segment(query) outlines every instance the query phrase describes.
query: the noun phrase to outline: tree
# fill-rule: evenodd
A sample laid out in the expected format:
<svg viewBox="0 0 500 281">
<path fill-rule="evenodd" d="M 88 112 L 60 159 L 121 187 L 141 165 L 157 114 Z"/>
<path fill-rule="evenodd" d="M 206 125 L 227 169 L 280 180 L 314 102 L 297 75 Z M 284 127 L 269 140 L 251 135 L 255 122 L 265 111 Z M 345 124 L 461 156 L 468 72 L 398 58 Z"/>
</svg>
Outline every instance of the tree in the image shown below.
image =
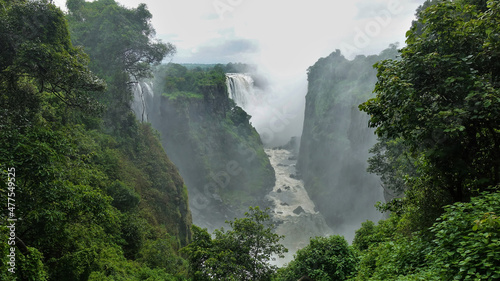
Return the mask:
<svg viewBox="0 0 500 281">
<path fill-rule="evenodd" d="M 376 131 L 379 136 L 394 139 L 400 138 L 403 145 L 407 147 L 414 157 L 421 157 L 420 164 L 417 168 L 422 180 L 419 186 L 427 186 L 439 192 L 445 191 L 450 199 L 442 198 L 442 205 L 448 202 L 465 201 L 481 192 L 497 185 L 500 181 L 500 121 L 497 117 L 500 113 L 500 92 L 499 49 L 498 38 L 500 31 L 499 17 L 500 5 L 495 1 L 489 1 L 487 10 L 477 1 L 442 1 L 421 12 L 419 22 L 423 26 L 420 34 L 415 24 L 407 34 L 407 47 L 401 49 L 401 60 L 386 60 L 374 65 L 378 70 L 378 81 L 375 88 L 376 97 L 360 105 L 360 109 L 371 115 L 370 126 L 377 127 Z"/>
<path fill-rule="evenodd" d="M 73 108 L 78 108 L 88 112 L 99 113 L 102 108 L 96 101 L 94 92 L 102 92 L 105 87 L 104 82 L 95 76 L 88 68 L 88 58 L 81 49 L 72 46 L 64 15 L 58 8 L 43 1 L 12 1 L 0 11 L 0 76 L 2 97 L 0 101 L 0 115 L 3 121 L 12 122 L 18 127 L 26 127 L 39 110 L 42 93 L 46 92 L 57 98 L 67 106 Z"/>
<path fill-rule="evenodd" d="M 68 10 L 68 21 L 74 44 L 82 46 L 91 59 L 91 69 L 106 80 L 108 86 L 108 92 L 101 100 L 108 108 L 105 117 L 105 121 L 108 128 L 120 132 L 127 131 L 129 125 L 124 117 L 130 112 L 130 104 L 132 97 L 130 85 L 137 83 L 140 79 L 151 76 L 151 65 L 160 63 L 168 55 L 173 55 L 175 51 L 175 46 L 169 43 L 163 43 L 155 38 L 155 31 L 150 22 L 152 16 L 145 4 L 140 4 L 136 9 L 129 9 L 120 5 L 113 0 L 101 0 L 90 2 L 86 2 L 82 0 L 68 0 L 67 4 Z"/>
<path fill-rule="evenodd" d="M 152 129 L 146 125 L 139 126 L 132 115 L 129 138 L 119 146 L 116 139 L 102 132 L 98 97 L 106 85 L 89 70 L 89 61 L 82 49 L 73 46 L 64 13 L 48 1 L 0 0 L 0 179 L 0 201 L 11 203 L 2 205 L 0 235 L 2 241 L 12 235 L 15 244 L 0 243 L 0 280 L 144 280 L 150 277 L 156 280 L 173 280 L 175 272 L 173 264 L 166 266 L 161 254 L 169 257 L 168 261 L 181 262 L 176 250 L 189 241 L 190 214 L 187 203 L 187 191 L 176 169 L 166 156 Z M 15 274 L 7 271 L 11 248 L 15 250 L 16 258 Z M 8 228 L 7 218 L 15 218 L 15 233 Z M 94 121 L 94 126 L 89 126 L 88 120 Z M 176 239 L 164 239 L 173 235 Z"/>
<path fill-rule="evenodd" d="M 307 276 L 313 280 L 320 280 L 324 281 L 335 280 L 337 281 L 346 280 L 355 273 L 358 260 L 353 250 L 348 244 L 343 236 L 334 235 L 329 237 L 321 237 L 311 238 L 309 245 L 302 249 L 298 250 L 293 261 L 279 273 L 278 280 L 291 281 L 297 280 L 303 276 Z"/>
<path fill-rule="evenodd" d="M 206 230 L 195 226 L 193 228 L 193 242 L 182 250 L 187 254 L 190 263 L 191 275 L 197 280 L 271 280 L 271 277 L 276 270 L 276 266 L 274 266 L 269 263 L 275 256 L 281 257 L 288 250 L 278 242 L 284 237 L 273 233 L 274 226 L 271 222 L 267 209 L 263 211 L 258 207 L 250 207 L 249 212 L 245 213 L 246 217 L 226 222 L 231 226 L 231 230 L 224 230 L 223 228 L 214 232 L 215 237 L 213 240 Z"/>
<path fill-rule="evenodd" d="M 386 201 L 390 201 L 396 197 L 398 197 L 404 193 L 408 188 L 406 181 L 408 177 L 413 177 L 417 176 L 414 160 L 407 149 L 402 143 L 400 139 L 389 139 L 385 137 L 381 137 L 375 145 L 369 151 L 374 155 L 368 159 L 369 168 L 366 171 L 379 175 L 384 189 L 384 193 Z"/>
</svg>

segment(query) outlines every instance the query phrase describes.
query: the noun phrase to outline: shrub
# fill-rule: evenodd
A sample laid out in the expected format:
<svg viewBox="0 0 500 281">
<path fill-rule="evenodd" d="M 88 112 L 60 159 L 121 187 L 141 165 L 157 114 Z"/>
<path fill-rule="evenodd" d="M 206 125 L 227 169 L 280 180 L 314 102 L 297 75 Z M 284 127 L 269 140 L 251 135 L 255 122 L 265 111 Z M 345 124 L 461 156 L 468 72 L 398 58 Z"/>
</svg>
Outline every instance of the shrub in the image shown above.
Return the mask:
<svg viewBox="0 0 500 281">
<path fill-rule="evenodd" d="M 309 245 L 302 249 L 298 250 L 293 261 L 284 269 L 279 272 L 278 280 L 295 281 L 305 275 L 315 280 L 320 280 L 324 281 L 335 280 L 335 281 L 346 280 L 355 272 L 358 260 L 352 248 L 348 244 L 344 237 L 336 235 L 328 237 L 320 237 L 312 238 Z"/>
<path fill-rule="evenodd" d="M 429 258 L 433 260 L 433 264 L 441 271 L 441 278 L 448 280 L 500 280 L 500 193 L 489 193 L 485 193 L 478 197 L 472 198 L 470 203 L 458 203 L 445 207 L 446 212 L 441 216 L 431 229 L 435 236 L 435 247 Z"/>
</svg>

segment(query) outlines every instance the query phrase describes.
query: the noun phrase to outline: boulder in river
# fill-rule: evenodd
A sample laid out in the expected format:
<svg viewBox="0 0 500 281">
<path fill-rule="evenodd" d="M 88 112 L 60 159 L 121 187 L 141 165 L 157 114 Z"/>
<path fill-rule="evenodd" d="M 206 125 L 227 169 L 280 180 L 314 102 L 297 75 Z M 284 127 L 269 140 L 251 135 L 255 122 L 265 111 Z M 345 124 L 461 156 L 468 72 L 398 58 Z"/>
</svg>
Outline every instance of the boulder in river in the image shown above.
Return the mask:
<svg viewBox="0 0 500 281">
<path fill-rule="evenodd" d="M 298 206 L 294 211 L 293 209 L 293 213 L 297 214 L 298 216 L 299 214 L 304 212 L 305 213 L 304 209 L 300 206 Z"/>
</svg>

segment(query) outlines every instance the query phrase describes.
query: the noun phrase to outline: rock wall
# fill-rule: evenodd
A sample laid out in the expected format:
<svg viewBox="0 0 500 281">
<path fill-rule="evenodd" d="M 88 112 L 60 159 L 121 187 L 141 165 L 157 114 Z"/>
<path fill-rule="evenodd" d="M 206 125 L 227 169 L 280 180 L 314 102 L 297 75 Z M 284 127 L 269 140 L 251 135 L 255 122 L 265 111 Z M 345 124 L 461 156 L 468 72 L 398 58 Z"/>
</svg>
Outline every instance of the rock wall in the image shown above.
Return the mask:
<svg viewBox="0 0 500 281">
<path fill-rule="evenodd" d="M 186 80 L 193 79 L 191 75 L 197 76 L 189 84 L 202 85 L 185 91 L 179 86 L 175 89 L 165 87 L 165 83 L 173 79 L 171 69 L 167 68 L 157 73 L 154 85 L 154 94 L 147 107 L 149 111 L 148 116 L 153 126 L 161 135 L 162 143 L 169 157 L 178 168 L 188 187 L 193 221 L 196 225 L 212 230 L 223 226 L 225 220 L 241 216 L 251 205 L 265 207 L 267 202 L 264 198 L 274 185 L 275 180 L 274 171 L 265 152 L 259 135 L 249 122 L 250 117 L 228 97 L 227 87 L 225 83 L 225 74 L 219 70 L 208 70 L 203 73 L 185 72 L 177 64 L 176 68 L 182 72 L 175 74 L 176 79 L 180 77 Z"/>
<path fill-rule="evenodd" d="M 395 47 L 385 51 L 378 56 L 358 56 L 353 61 L 346 60 L 338 50 L 327 57 L 319 59 L 317 63 L 308 69 L 308 92 L 306 98 L 305 116 L 297 167 L 302 178 L 309 195 L 334 231 L 345 235 L 348 239 L 354 235 L 353 230 L 359 227 L 360 223 L 367 219 L 377 220 L 382 217 L 374 208 L 375 202 L 383 200 L 382 191 L 378 178 L 366 172 L 369 149 L 376 143 L 376 138 L 372 129 L 368 128 L 368 116 L 358 110 L 358 105 L 372 96 L 372 92 L 376 82 L 376 70 L 372 68 L 373 64 L 382 59 L 394 56 L 396 52 Z"/>
</svg>

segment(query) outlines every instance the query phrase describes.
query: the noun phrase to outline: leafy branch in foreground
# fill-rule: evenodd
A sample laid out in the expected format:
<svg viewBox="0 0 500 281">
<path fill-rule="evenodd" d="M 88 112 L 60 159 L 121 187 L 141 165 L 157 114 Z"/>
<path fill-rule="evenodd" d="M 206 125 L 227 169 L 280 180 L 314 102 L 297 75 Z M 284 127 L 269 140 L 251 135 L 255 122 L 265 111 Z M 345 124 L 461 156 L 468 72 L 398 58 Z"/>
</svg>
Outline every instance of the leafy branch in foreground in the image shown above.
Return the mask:
<svg viewBox="0 0 500 281">
<path fill-rule="evenodd" d="M 277 267 L 270 264 L 274 256 L 282 257 L 287 250 L 279 241 L 284 237 L 273 233 L 274 227 L 267 209 L 263 211 L 258 207 L 250 207 L 249 212 L 245 213 L 245 218 L 236 219 L 232 221 L 225 221 L 233 228 L 227 231 L 223 229 L 213 231 L 216 238 L 212 239 L 206 230 L 193 225 L 193 242 L 181 250 L 187 254 L 190 265 L 190 273 L 194 280 L 271 280 L 272 275 L 276 272 Z"/>
</svg>

